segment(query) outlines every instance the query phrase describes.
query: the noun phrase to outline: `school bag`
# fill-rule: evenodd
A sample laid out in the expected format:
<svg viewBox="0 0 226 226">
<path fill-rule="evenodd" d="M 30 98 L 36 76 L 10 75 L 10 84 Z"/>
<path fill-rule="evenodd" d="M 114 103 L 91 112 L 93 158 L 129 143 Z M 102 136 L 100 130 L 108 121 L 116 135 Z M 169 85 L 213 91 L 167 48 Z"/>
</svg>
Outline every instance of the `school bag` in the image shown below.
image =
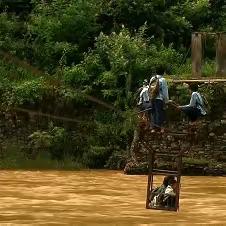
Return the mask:
<svg viewBox="0 0 226 226">
<path fill-rule="evenodd" d="M 155 188 L 152 192 L 150 197 L 150 201 L 153 205 L 154 206 L 162 206 L 163 204 L 164 195 L 166 188 L 166 187 L 162 185 L 159 187 Z"/>
<path fill-rule="evenodd" d="M 204 110 L 208 115 L 209 113 L 211 109 L 211 108 L 207 99 L 205 96 L 205 95 L 199 93 L 202 99 L 202 100 L 201 102 L 200 98 L 198 94 L 199 103 L 198 103 Z"/>
<path fill-rule="evenodd" d="M 159 78 L 158 79 L 156 75 L 155 78 L 151 82 L 149 86 L 149 91 L 150 99 L 156 99 L 156 98 L 159 94 L 160 89 L 160 85 Z"/>
<path fill-rule="evenodd" d="M 203 94 L 200 94 L 202 98 L 203 102 L 203 105 L 204 109 L 207 113 L 208 114 L 210 112 L 211 108 L 207 99 Z"/>
</svg>

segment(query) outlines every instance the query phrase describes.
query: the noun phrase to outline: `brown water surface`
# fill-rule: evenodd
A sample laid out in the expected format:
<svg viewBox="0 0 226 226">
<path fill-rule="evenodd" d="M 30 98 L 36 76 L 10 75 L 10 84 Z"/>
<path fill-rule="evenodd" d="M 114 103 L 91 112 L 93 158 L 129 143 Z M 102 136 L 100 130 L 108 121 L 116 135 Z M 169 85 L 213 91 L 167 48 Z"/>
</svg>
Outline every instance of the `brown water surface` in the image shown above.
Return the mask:
<svg viewBox="0 0 226 226">
<path fill-rule="evenodd" d="M 20 224 L 35 225 L 196 225 L 226 225 L 226 178 L 222 177 L 182 177 L 180 208 L 179 212 L 171 212 L 145 209 L 146 189 L 147 176 L 129 176 L 117 171 L 77 171 L 73 172 L 63 171 L 0 171 L 0 225 L 16 225 Z M 157 180 L 160 184 L 163 177 L 158 177 Z"/>
</svg>

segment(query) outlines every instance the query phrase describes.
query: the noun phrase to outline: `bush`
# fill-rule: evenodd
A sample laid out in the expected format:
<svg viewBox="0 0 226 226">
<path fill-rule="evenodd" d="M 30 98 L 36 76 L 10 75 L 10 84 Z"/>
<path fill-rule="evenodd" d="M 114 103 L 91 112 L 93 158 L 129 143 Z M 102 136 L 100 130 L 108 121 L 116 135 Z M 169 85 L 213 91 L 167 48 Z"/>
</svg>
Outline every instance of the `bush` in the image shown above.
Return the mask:
<svg viewBox="0 0 226 226">
<path fill-rule="evenodd" d="M 50 124 L 49 129 L 49 131 L 37 131 L 33 133 L 29 136 L 29 147 L 31 151 L 32 155 L 33 158 L 37 158 L 37 156 L 41 153 L 39 152 L 44 150 L 48 151 L 51 155 L 52 159 L 58 159 L 56 160 L 64 159 L 64 158 L 66 154 L 67 146 L 66 147 L 67 141 L 67 136 L 66 132 L 64 128 L 56 127 L 53 126 L 53 124 Z"/>
<path fill-rule="evenodd" d="M 93 146 L 92 145 L 88 151 L 84 153 L 83 157 L 83 161 L 86 166 L 90 168 L 103 168 L 103 167 L 106 163 L 110 156 L 112 152 L 112 150 L 106 147 Z"/>
<path fill-rule="evenodd" d="M 150 43 L 142 36 L 142 32 L 132 35 L 127 29 L 123 28 L 118 34 L 113 32 L 110 35 L 100 34 L 96 41 L 95 49 L 85 54 L 85 57 L 81 64 L 77 65 L 66 70 L 64 76 L 66 82 L 70 85 L 79 87 L 91 94 L 104 98 L 109 101 L 114 102 L 114 105 L 118 107 L 124 108 L 131 105 L 133 99 L 132 94 L 144 78 L 150 78 L 151 74 L 154 73 L 156 67 L 160 65 L 164 66 L 166 70 L 172 71 L 180 61 L 181 57 L 171 46 L 167 48 L 163 46 L 158 47 Z"/>
</svg>

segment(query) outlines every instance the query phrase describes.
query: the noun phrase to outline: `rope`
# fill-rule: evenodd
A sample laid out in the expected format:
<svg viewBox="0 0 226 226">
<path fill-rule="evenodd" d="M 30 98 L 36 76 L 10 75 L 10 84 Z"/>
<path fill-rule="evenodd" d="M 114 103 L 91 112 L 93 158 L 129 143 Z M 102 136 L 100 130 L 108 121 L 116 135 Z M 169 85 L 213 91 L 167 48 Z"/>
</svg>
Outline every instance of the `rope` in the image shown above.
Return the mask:
<svg viewBox="0 0 226 226">
<path fill-rule="evenodd" d="M 46 113 L 26 109 L 17 107 L 16 107 L 12 109 L 19 112 L 23 112 L 28 113 L 32 115 L 43 116 L 43 117 L 47 117 L 63 121 L 73 122 L 80 123 L 84 123 L 84 121 L 79 120 L 66 117 L 58 116 Z"/>
<path fill-rule="evenodd" d="M 186 79 L 188 80 L 184 79 L 185 80 L 181 79 L 183 80 L 171 79 L 167 79 L 167 81 L 175 83 L 193 83 L 191 82 L 198 83 L 196 82 L 203 83 L 215 83 L 220 82 L 225 83 L 226 81 L 226 79 L 222 78 L 218 78 L 214 79 L 215 78 L 211 79 Z"/>
<path fill-rule="evenodd" d="M 152 108 L 148 108 L 144 110 L 138 112 L 138 114 L 144 112 L 151 110 L 152 110 Z"/>
<path fill-rule="evenodd" d="M 4 61 L 11 62 L 24 68 L 27 70 L 28 70 L 33 74 L 40 75 L 38 76 L 44 75 L 44 72 L 39 69 L 36 67 L 30 64 L 26 60 L 22 60 L 17 57 L 6 51 L 4 51 L 0 50 L 0 55 Z M 96 103 L 105 107 L 111 110 L 115 110 L 115 107 L 112 105 L 104 101 L 92 96 L 85 94 L 83 94 L 86 99 L 92 102 Z M 78 93 L 82 93 L 82 91 L 81 90 L 77 90 Z M 53 82 L 51 81 L 50 81 L 51 83 Z"/>
<path fill-rule="evenodd" d="M 191 49 L 191 45 L 190 45 L 187 51 L 182 60 L 180 64 L 180 66 L 185 63 L 185 61 Z"/>
</svg>

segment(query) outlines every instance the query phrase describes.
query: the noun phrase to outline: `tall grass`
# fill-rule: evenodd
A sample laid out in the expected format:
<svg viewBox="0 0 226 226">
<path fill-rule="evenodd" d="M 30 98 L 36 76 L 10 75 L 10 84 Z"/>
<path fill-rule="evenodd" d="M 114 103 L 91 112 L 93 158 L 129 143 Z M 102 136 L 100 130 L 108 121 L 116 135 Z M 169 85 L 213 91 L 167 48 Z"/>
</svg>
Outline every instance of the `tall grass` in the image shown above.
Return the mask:
<svg viewBox="0 0 226 226">
<path fill-rule="evenodd" d="M 67 157 L 63 160 L 59 161 L 51 159 L 48 153 L 43 152 L 35 159 L 29 159 L 23 151 L 22 148 L 18 147 L 16 144 L 12 144 L 8 143 L 5 148 L 1 153 L 0 160 L 0 169 L 3 170 L 19 169 L 28 170 L 78 170 L 86 167 L 81 163 L 77 161 L 72 159 L 71 157 Z"/>
<path fill-rule="evenodd" d="M 187 79 L 192 77 L 192 64 L 191 59 L 188 59 L 185 63 L 179 66 L 179 67 L 174 70 L 174 74 L 173 77 L 178 78 L 182 78 Z M 202 76 L 205 77 L 210 77 L 215 76 L 216 72 L 216 62 L 212 60 L 205 60 L 202 65 Z"/>
</svg>

